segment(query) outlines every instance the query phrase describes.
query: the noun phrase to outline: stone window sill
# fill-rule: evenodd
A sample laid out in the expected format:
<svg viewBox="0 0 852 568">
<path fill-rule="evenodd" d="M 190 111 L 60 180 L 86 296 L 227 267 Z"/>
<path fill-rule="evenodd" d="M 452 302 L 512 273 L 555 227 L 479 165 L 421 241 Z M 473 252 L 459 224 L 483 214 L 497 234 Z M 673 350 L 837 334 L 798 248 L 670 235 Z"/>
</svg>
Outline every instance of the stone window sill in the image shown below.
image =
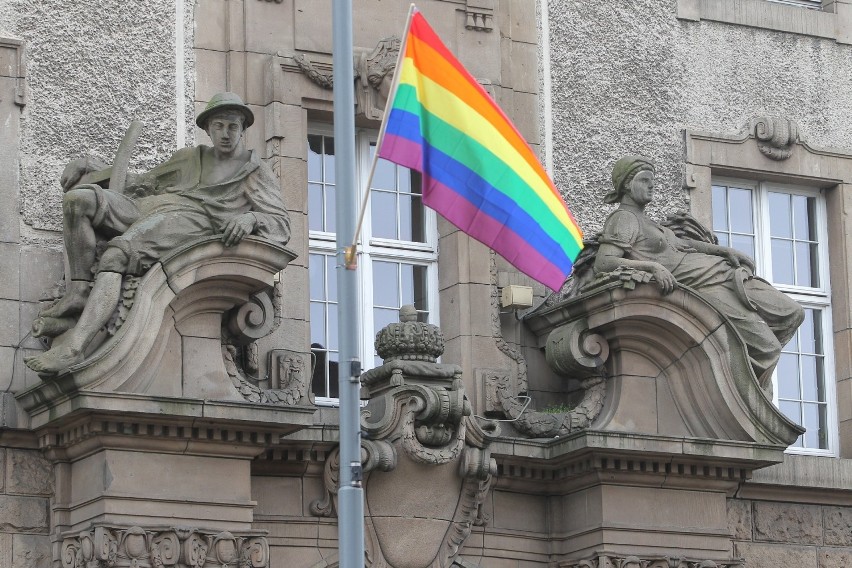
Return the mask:
<svg viewBox="0 0 852 568">
<path fill-rule="evenodd" d="M 842 1 L 823 2 L 823 10 L 809 10 L 801 7 L 769 2 L 765 0 L 677 0 L 677 17 L 682 20 L 693 21 L 705 20 L 798 34 L 835 40 L 840 43 L 852 44 L 852 5 Z"/>
</svg>

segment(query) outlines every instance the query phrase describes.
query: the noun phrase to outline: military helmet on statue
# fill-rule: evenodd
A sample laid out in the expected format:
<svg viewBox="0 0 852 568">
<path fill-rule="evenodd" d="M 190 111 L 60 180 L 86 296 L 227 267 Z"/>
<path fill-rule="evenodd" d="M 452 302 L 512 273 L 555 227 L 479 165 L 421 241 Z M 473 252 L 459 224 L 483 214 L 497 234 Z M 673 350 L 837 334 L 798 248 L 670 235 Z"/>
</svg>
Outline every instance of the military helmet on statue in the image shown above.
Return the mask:
<svg viewBox="0 0 852 568">
<path fill-rule="evenodd" d="M 212 115 L 224 111 L 236 111 L 242 114 L 245 118 L 243 128 L 246 129 L 252 125 L 254 121 L 254 115 L 250 108 L 243 101 L 238 94 L 230 92 L 218 93 L 211 98 L 204 110 L 200 113 L 196 119 L 196 123 L 200 129 L 206 130 L 207 122 Z"/>
</svg>

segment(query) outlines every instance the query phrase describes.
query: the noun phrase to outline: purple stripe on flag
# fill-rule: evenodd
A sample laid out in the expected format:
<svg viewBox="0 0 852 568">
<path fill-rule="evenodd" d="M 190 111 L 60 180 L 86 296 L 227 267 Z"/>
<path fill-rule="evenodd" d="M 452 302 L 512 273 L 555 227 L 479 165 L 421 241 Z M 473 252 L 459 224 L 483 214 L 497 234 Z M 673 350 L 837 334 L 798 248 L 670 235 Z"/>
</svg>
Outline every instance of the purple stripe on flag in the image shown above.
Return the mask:
<svg viewBox="0 0 852 568">
<path fill-rule="evenodd" d="M 439 212 L 449 221 L 476 239 L 492 248 L 517 268 L 534 279 L 558 291 L 565 280 L 565 274 L 556 266 L 544 257 L 522 237 L 501 223 L 483 212 L 450 188 L 424 173 L 424 203 Z"/>
<path fill-rule="evenodd" d="M 422 157 L 423 153 L 420 145 L 403 137 L 386 133 L 380 153 L 382 157 L 423 173 L 424 203 L 437 211 L 455 225 L 481 242 L 491 247 L 517 268 L 534 279 L 545 284 L 554 290 L 558 290 L 564 282 L 566 275 L 520 235 L 485 213 L 449 187 L 432 178 L 423 170 Z"/>
<path fill-rule="evenodd" d="M 422 159 L 423 155 L 423 151 L 420 144 L 400 136 L 386 132 L 379 152 L 379 156 L 386 159 L 409 168 L 422 172 L 423 168 Z"/>
</svg>

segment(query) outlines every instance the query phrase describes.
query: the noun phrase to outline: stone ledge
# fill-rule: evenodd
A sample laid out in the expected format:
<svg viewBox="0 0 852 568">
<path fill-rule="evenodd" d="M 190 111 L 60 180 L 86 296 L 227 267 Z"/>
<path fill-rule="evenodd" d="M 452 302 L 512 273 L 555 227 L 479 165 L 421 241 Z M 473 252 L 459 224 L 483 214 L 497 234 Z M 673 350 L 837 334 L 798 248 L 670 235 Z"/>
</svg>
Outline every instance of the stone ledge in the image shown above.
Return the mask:
<svg viewBox="0 0 852 568">
<path fill-rule="evenodd" d="M 682 20 L 693 21 L 705 20 L 798 34 L 834 40 L 843 43 L 849 43 L 840 23 L 838 14 L 769 2 L 765 0 L 677 0 L 677 17 Z"/>
</svg>

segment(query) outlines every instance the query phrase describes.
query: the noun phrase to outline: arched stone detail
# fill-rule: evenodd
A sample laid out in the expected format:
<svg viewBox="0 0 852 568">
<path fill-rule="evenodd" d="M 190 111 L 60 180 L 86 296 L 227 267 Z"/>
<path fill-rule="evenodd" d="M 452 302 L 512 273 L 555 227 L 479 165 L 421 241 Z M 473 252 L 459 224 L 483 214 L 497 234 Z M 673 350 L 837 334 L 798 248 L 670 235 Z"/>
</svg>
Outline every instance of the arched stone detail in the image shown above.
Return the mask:
<svg viewBox="0 0 852 568">
<path fill-rule="evenodd" d="M 760 387 L 749 362 L 745 344 L 730 322 L 709 303 L 687 287 L 681 286 L 665 297 L 654 285 L 641 284 L 632 289 L 625 289 L 616 283 L 586 295 L 559 303 L 534 315 L 528 321 L 544 345 L 566 326 L 581 326 L 605 339 L 610 355 L 606 363 L 608 390 L 602 411 L 590 426 L 592 430 L 629 431 L 663 435 L 718 439 L 787 446 L 794 441 L 802 431 L 777 410 Z M 583 363 L 566 360 L 552 366 L 556 371 L 581 367 Z M 565 350 L 563 358 L 571 358 L 571 350 Z"/>
<path fill-rule="evenodd" d="M 21 402 L 27 410 L 43 401 L 54 400 L 66 393 L 79 391 L 118 392 L 217 400 L 244 400 L 227 373 L 221 351 L 222 315 L 251 301 L 254 295 L 272 285 L 274 276 L 296 257 L 294 253 L 265 239 L 249 237 L 235 247 L 225 247 L 218 236 L 194 242 L 162 260 L 151 268 L 141 280 L 126 320 L 114 336 L 95 349 L 85 360 L 54 379 L 45 382 L 20 396 Z M 255 327 L 264 328 L 264 322 L 254 322 Z M 272 310 L 267 310 L 265 316 L 272 319 Z M 191 353 L 191 363 L 183 356 Z"/>
</svg>

